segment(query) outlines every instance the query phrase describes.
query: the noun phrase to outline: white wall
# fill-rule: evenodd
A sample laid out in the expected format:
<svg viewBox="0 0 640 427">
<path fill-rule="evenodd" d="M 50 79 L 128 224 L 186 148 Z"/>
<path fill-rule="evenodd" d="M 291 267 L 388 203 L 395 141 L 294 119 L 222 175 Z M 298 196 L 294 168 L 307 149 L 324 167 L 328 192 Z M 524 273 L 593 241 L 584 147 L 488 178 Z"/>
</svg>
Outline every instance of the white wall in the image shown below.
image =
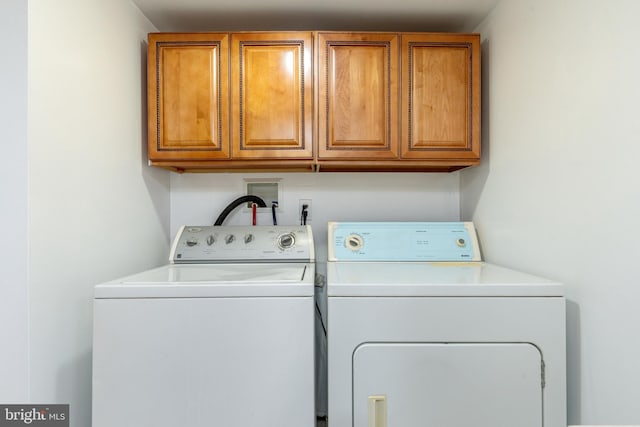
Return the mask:
<svg viewBox="0 0 640 427">
<path fill-rule="evenodd" d="M 487 259 L 567 282 L 569 302 L 569 422 L 574 423 L 639 423 L 636 404 L 640 399 L 640 345 L 632 339 L 640 321 L 638 281 L 630 269 L 640 233 L 630 228 L 640 215 L 640 204 L 633 166 L 640 153 L 638 109 L 640 64 L 638 52 L 640 4 L 633 0 L 503 0 L 482 26 L 485 53 L 484 78 L 484 165 L 461 173 L 462 218 L 476 220 Z M 143 41 L 152 27 L 127 0 L 29 0 L 29 188 L 29 302 L 31 327 L 30 402 L 72 403 L 72 426 L 87 426 L 90 422 L 91 298 L 94 283 L 165 262 L 168 242 L 180 225 L 211 223 L 229 201 L 244 193 L 242 175 L 171 175 L 171 201 L 168 197 L 169 173 L 144 167 L 144 97 Z M 326 221 L 331 220 L 458 220 L 458 173 L 454 174 L 310 174 L 246 175 L 283 177 L 284 196 L 280 223 L 297 222 L 297 199 L 313 199 L 312 219 L 320 256 L 326 257 Z M 10 259 L 9 286 L 1 286 L 17 304 L 1 304 L 1 312 L 15 329 L 2 328 L 2 335 L 18 339 L 17 353 L 7 358 L 14 368 L 8 377 L 15 387 L 3 401 L 19 401 L 25 398 L 26 352 L 26 273 L 26 143 L 9 150 L 0 189 L 16 212 L 3 209 L 3 223 L 12 225 L 9 236 L 16 239 Z M 3 1 L 0 34 L 17 43 L 9 47 L 12 68 L 2 68 L 0 112 L 10 111 L 8 140 L 25 141 L 24 96 L 24 4 L 23 0 Z M 237 212 L 228 223 L 248 222 L 248 214 Z M 266 213 L 259 222 L 270 222 Z"/>
<path fill-rule="evenodd" d="M 0 248 L 0 264 L 2 271 L 0 275 L 0 341 L 2 349 L 0 353 L 0 403 L 22 403 L 27 401 L 28 391 L 28 325 L 27 244 L 27 2 L 23 0 L 3 0 L 0 4 L 0 39 L 4 41 L 2 65 L 0 71 L 0 120 L 2 124 L 2 166 L 0 170 L 0 199 L 2 206 L 0 213 L 0 222 L 4 224 Z"/>
<path fill-rule="evenodd" d="M 640 195 L 637 166 L 640 155 L 640 43 L 640 3 L 635 0 L 503 0 L 480 27 L 483 37 L 483 115 L 485 159 L 481 167 L 461 173 L 462 217 L 476 221 L 487 260 L 563 281 L 567 285 L 568 311 L 568 395 L 570 424 L 640 424 L 640 342 L 637 337 L 640 326 L 640 280 L 635 268 L 638 262 L 640 234 L 637 222 L 640 217 Z"/>
<path fill-rule="evenodd" d="M 148 168 L 141 144 L 145 139 L 145 34 L 155 29 L 128 0 L 30 0 L 28 9 L 29 39 L 29 233 L 30 349 L 30 403 L 69 403 L 71 407 L 71 426 L 90 426 L 91 390 L 92 299 L 94 285 L 103 281 L 161 264 L 165 261 L 169 239 L 169 176 L 167 172 Z"/>
<path fill-rule="evenodd" d="M 285 174 L 186 174 L 182 175 L 172 174 L 171 183 L 171 229 L 173 235 L 181 225 L 193 225 L 212 224 L 224 208 L 236 198 L 245 194 L 244 178 L 281 178 L 282 190 L 278 224 L 299 224 L 299 199 L 312 199 L 311 224 L 313 230 L 318 262 L 327 261 L 327 221 L 450 221 L 459 219 L 458 174 L 392 173 L 289 173 Z M 239 206 L 223 224 L 250 224 L 250 211 Z M 269 210 L 258 216 L 258 224 L 265 225 L 272 224 Z"/>
</svg>

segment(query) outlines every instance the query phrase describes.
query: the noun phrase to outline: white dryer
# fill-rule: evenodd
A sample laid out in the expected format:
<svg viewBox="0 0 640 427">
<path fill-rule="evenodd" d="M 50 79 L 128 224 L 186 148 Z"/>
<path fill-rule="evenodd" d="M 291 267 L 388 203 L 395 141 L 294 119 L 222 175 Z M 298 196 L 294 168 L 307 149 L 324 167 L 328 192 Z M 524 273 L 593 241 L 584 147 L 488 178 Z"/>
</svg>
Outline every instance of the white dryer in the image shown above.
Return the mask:
<svg viewBox="0 0 640 427">
<path fill-rule="evenodd" d="M 327 267 L 328 318 L 328 425 L 335 427 L 431 426 L 448 427 L 566 427 L 565 304 L 562 284 L 482 262 L 473 223 L 329 223 L 329 252 Z"/>
<path fill-rule="evenodd" d="M 169 265 L 96 286 L 94 303 L 93 394 L 93 427 L 162 427 L 191 426 L 256 427 L 260 426 L 311 427 L 315 425 L 314 398 L 314 247 L 311 229 L 307 226 L 208 227 L 183 227 L 174 241 Z"/>
</svg>

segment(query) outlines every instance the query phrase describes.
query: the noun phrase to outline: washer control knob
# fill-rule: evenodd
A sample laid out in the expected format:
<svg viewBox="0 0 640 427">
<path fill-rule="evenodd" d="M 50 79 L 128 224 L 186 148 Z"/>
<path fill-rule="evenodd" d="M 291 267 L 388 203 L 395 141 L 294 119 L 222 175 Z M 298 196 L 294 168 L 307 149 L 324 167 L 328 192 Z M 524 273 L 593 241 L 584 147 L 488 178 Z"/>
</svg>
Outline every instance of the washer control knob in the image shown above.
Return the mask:
<svg viewBox="0 0 640 427">
<path fill-rule="evenodd" d="M 244 236 L 244 243 L 247 244 L 251 243 L 254 239 L 254 235 L 250 233 Z"/>
<path fill-rule="evenodd" d="M 227 235 L 226 235 L 225 239 L 225 243 L 228 244 L 229 244 L 235 241 L 235 235 L 231 234 Z"/>
<path fill-rule="evenodd" d="M 292 233 L 287 233 L 280 235 L 277 239 L 277 243 L 280 249 L 287 249 L 292 248 L 295 244 L 295 235 Z"/>
<path fill-rule="evenodd" d="M 206 239 L 206 242 L 208 246 L 214 245 L 212 244 L 215 243 L 215 239 L 214 235 L 208 235 Z"/>
<path fill-rule="evenodd" d="M 185 242 L 188 247 L 192 247 L 197 245 L 198 244 L 198 240 L 195 238 L 190 238 Z"/>
<path fill-rule="evenodd" d="M 361 250 L 364 244 L 364 240 L 363 239 L 360 235 L 356 234 L 350 234 L 345 240 L 345 246 L 350 250 L 354 252 Z"/>
<path fill-rule="evenodd" d="M 456 241 L 457 246 L 461 247 L 465 247 L 466 246 L 466 242 L 464 238 L 458 238 Z"/>
</svg>

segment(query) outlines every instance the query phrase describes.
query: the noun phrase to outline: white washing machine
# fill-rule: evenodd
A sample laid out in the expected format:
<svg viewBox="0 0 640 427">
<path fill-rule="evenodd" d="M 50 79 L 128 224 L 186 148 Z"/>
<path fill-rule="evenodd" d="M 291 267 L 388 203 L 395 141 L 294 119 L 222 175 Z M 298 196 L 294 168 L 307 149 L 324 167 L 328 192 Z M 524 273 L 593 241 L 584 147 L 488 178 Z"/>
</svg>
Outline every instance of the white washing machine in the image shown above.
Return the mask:
<svg viewBox="0 0 640 427">
<path fill-rule="evenodd" d="M 565 303 L 562 284 L 482 262 L 473 223 L 329 223 L 327 276 L 328 310 L 328 426 L 333 427 L 515 427 L 566 427 Z"/>
<path fill-rule="evenodd" d="M 314 397 L 314 247 L 311 229 L 307 226 L 208 227 L 183 227 L 174 241 L 169 265 L 96 286 L 94 304 L 93 393 L 93 427 L 202 427 L 206 426 L 243 427 L 273 426 L 290 427 L 315 426 Z"/>
</svg>

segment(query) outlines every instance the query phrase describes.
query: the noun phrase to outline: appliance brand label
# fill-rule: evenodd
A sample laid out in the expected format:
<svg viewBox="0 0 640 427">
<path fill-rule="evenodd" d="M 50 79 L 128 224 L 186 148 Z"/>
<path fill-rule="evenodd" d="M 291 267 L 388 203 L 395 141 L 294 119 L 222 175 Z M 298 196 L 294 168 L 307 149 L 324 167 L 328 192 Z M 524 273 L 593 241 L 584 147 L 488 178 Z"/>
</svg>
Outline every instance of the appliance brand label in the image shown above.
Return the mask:
<svg viewBox="0 0 640 427">
<path fill-rule="evenodd" d="M 0 404 L 0 427 L 12 427 L 28 425 L 29 426 L 54 427 L 69 427 L 69 404 L 36 405 L 30 404 L 14 404 L 10 405 L 4 404 Z"/>
</svg>

